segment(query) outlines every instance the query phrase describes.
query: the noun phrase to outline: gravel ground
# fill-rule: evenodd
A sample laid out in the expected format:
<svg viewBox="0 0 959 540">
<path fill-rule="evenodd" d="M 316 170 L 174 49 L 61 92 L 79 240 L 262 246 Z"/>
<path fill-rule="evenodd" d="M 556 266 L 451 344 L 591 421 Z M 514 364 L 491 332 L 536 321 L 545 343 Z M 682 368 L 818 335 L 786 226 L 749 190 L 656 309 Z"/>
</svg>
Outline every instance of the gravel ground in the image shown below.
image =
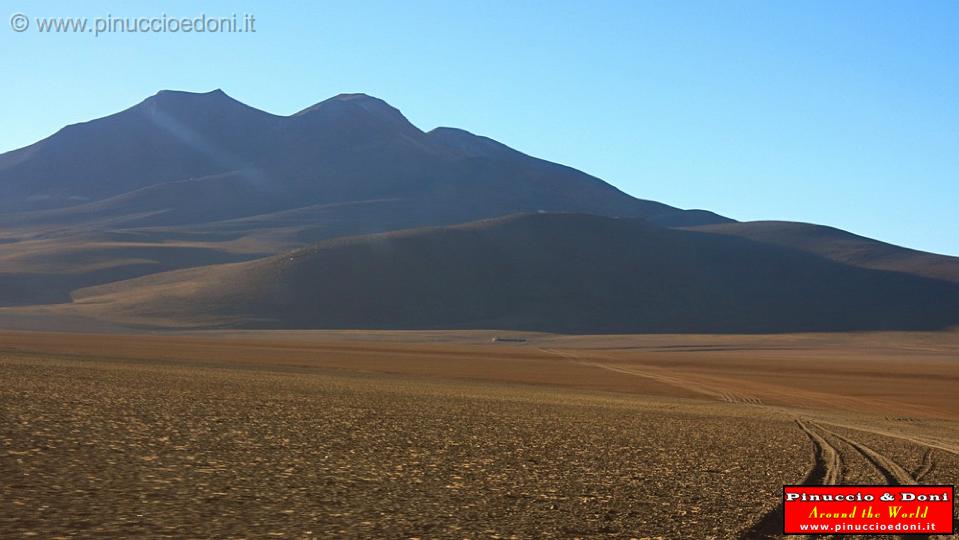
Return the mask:
<svg viewBox="0 0 959 540">
<path fill-rule="evenodd" d="M 0 357 L 0 538 L 146 537 L 151 538 L 532 538 L 732 538 L 780 500 L 782 484 L 800 481 L 811 463 L 810 442 L 792 421 L 750 407 L 529 386 L 328 371 L 305 373 L 92 361 L 10 354 Z"/>
</svg>

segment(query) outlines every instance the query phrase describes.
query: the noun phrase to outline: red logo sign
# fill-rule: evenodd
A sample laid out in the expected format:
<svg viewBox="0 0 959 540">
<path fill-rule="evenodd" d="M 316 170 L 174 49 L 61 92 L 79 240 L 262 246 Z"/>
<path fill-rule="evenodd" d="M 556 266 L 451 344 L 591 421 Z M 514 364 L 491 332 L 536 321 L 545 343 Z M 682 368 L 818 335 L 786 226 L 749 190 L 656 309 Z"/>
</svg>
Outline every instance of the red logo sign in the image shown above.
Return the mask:
<svg viewBox="0 0 959 540">
<path fill-rule="evenodd" d="M 954 486 L 784 486 L 784 534 L 902 535 L 907 534 L 941 535 L 954 533 L 953 513 L 954 503 Z"/>
</svg>

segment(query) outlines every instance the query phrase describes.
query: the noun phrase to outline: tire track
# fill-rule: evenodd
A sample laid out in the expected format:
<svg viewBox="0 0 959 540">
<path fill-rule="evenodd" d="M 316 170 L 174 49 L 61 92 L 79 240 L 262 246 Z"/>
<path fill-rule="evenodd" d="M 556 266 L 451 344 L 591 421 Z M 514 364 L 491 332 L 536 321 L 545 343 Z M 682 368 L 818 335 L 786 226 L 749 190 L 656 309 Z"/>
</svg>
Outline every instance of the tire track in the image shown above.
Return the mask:
<svg viewBox="0 0 959 540">
<path fill-rule="evenodd" d="M 650 366 L 641 367 L 613 365 L 587 360 L 580 356 L 566 351 L 555 349 L 539 348 L 540 351 L 557 356 L 578 364 L 597 368 L 628 375 L 645 378 L 661 383 L 673 386 L 720 401 L 735 403 L 743 402 L 724 388 L 717 388 L 696 383 L 687 379 L 676 377 L 667 370 Z"/>
<path fill-rule="evenodd" d="M 912 472 L 908 471 L 893 459 L 859 441 L 826 428 L 819 423 L 797 419 L 796 424 L 812 442 L 814 458 L 812 466 L 802 480 L 801 485 L 835 485 L 841 483 L 844 452 L 839 448 L 848 447 L 863 457 L 885 480 L 888 485 L 916 485 L 935 468 L 934 448 L 959 454 L 959 448 L 943 441 L 906 436 L 823 422 L 831 425 L 905 440 L 925 449 L 921 464 Z M 541 350 L 577 363 L 620 373 L 647 378 L 684 389 L 722 402 L 764 406 L 763 401 L 757 396 L 741 393 L 739 388 L 733 388 L 732 382 L 718 378 L 677 372 L 669 369 L 650 366 L 614 365 L 586 360 L 574 354 L 548 349 Z M 783 506 L 780 502 L 776 507 L 764 514 L 750 527 L 740 534 L 741 540 L 777 538 L 782 538 Z M 847 537 L 832 535 L 796 538 L 814 538 L 841 539 Z M 921 540 L 941 537 L 924 535 L 910 535 L 909 537 Z M 900 540 L 902 536 L 888 536 Z M 831 444 L 829 438 L 835 439 Z"/>
<path fill-rule="evenodd" d="M 835 485 L 841 483 L 842 473 L 842 461 L 841 456 L 837 449 L 833 446 L 824 438 L 820 435 L 812 430 L 800 420 L 796 420 L 799 426 L 813 442 L 816 450 L 819 454 L 815 463 L 823 465 L 822 480 L 821 485 Z M 812 484 L 804 482 L 804 486 Z"/>
<path fill-rule="evenodd" d="M 872 464 L 885 479 L 889 485 L 918 485 L 919 483 L 914 475 L 910 473 L 895 461 L 872 448 L 860 442 L 817 425 L 817 428 L 847 444 L 862 455 L 868 462 Z M 909 538 L 917 540 L 929 540 L 941 537 L 937 535 L 910 534 Z M 923 465 L 919 466 L 921 470 L 928 460 L 930 471 L 932 467 L 931 449 L 927 447 L 923 459 Z M 889 535 L 894 539 L 904 539 L 902 535 Z"/>
<path fill-rule="evenodd" d="M 930 448 L 950 453 L 959 456 L 959 446 L 955 445 L 943 440 L 929 437 L 913 436 L 905 435 L 884 430 L 868 429 L 856 426 L 831 422 L 821 422 L 821 423 L 880 436 L 898 439 L 905 441 L 924 448 Z"/>
<path fill-rule="evenodd" d="M 805 423 L 797 419 L 796 423 L 812 442 L 813 464 L 799 484 L 804 485 L 835 485 L 841 481 L 842 471 L 842 461 L 840 452 L 823 437 L 808 427 Z M 782 537 L 784 514 L 783 502 L 780 502 L 777 506 L 759 518 L 754 525 L 740 534 L 740 540 L 770 539 Z M 820 538 L 832 538 L 829 536 Z"/>
<path fill-rule="evenodd" d="M 617 366 L 594 362 L 585 361 L 559 353 L 555 353 L 580 364 L 620 373 L 645 378 L 686 390 L 719 401 L 730 403 L 758 405 L 763 404 L 762 400 L 755 396 L 729 390 L 726 385 L 722 385 L 707 381 L 696 380 L 687 376 L 681 377 L 671 373 L 668 369 L 645 366 L 641 368 L 632 366 Z"/>
<path fill-rule="evenodd" d="M 933 448 L 926 448 L 919 466 L 912 472 L 912 476 L 918 481 L 920 481 L 932 471 L 935 467 L 935 461 L 933 458 Z"/>
<path fill-rule="evenodd" d="M 814 460 L 813 465 L 800 485 L 835 485 L 841 483 L 843 458 L 839 448 L 830 443 L 826 436 L 831 437 L 843 443 L 861 455 L 879 472 L 889 485 L 917 485 L 919 480 L 933 469 L 935 462 L 932 455 L 933 449 L 926 447 L 922 462 L 915 473 L 910 473 L 894 460 L 871 447 L 849 437 L 842 435 L 813 422 L 805 423 L 801 420 L 796 420 L 797 425 L 813 443 Z M 781 502 L 777 507 L 761 517 L 753 526 L 739 535 L 742 540 L 778 538 L 782 536 L 783 508 Z M 909 535 L 919 540 L 938 538 L 938 536 L 918 535 Z M 822 538 L 844 538 L 846 537 L 830 535 Z M 903 536 L 890 536 L 900 540 Z"/>
<path fill-rule="evenodd" d="M 815 426 L 820 430 L 829 434 L 852 447 L 867 459 L 887 481 L 888 485 L 917 485 L 918 483 L 912 475 L 892 459 L 871 448 L 871 447 L 818 425 Z"/>
<path fill-rule="evenodd" d="M 833 437 L 859 454 L 876 469 L 888 485 L 918 485 L 917 476 L 906 470 L 894 460 L 865 444 L 811 422 L 807 425 L 798 419 L 796 423 L 813 443 L 815 457 L 813 466 L 802 481 L 802 485 L 833 485 L 841 483 L 843 458 L 839 447 L 828 441 L 827 437 Z M 725 402 L 762 405 L 762 400 L 733 391 L 727 387 L 677 377 L 667 371 L 646 366 L 642 369 L 623 366 L 615 366 L 579 360 L 581 363 L 626 374 L 645 377 L 687 389 Z M 782 537 L 783 507 L 781 502 L 775 508 L 763 515 L 748 529 L 739 535 L 741 539 L 765 539 Z M 928 453 L 928 463 L 924 463 L 919 471 L 924 477 L 934 465 Z M 843 539 L 847 536 L 827 535 L 806 538 Z M 921 540 L 926 540 L 940 537 L 924 535 L 909 536 Z M 928 449 L 927 441 L 913 440 L 910 441 Z M 891 538 L 902 540 L 903 536 L 887 536 Z"/>
</svg>

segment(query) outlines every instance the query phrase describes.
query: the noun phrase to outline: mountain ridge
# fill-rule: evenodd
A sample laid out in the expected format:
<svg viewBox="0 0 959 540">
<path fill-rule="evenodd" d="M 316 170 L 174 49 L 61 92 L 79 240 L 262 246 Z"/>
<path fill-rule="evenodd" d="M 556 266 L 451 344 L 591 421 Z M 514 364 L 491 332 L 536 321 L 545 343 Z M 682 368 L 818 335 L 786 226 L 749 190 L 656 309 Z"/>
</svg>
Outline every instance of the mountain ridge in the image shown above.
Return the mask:
<svg viewBox="0 0 959 540">
<path fill-rule="evenodd" d="M 797 249 L 842 263 L 860 267 L 901 272 L 959 283 L 959 257 L 933 254 L 872 239 L 833 227 L 808 223 L 779 221 L 754 221 L 689 227 L 690 230 L 720 234 L 725 234 Z"/>
<path fill-rule="evenodd" d="M 792 332 L 947 328 L 959 323 L 959 285 L 898 273 L 852 267 L 794 250 L 734 237 L 659 227 L 639 219 L 556 213 L 515 215 L 448 227 L 433 227 L 327 240 L 309 247 L 258 260 L 170 272 L 77 291 L 72 312 L 161 328 L 173 321 L 180 326 L 258 328 L 486 328 L 573 333 L 712 332 Z"/>
<path fill-rule="evenodd" d="M 164 90 L 116 114 L 69 126 L 32 145 L 0 155 L 0 211 L 19 214 L 21 220 L 30 221 L 29 211 L 58 209 L 103 200 L 157 184 L 259 169 L 275 192 L 291 189 L 294 196 L 312 203 L 390 197 L 404 190 L 427 192 L 455 190 L 472 183 L 482 183 L 470 189 L 498 190 L 515 200 L 524 197 L 539 175 L 554 182 L 569 177 L 575 184 L 605 193 L 576 199 L 594 199 L 587 208 L 568 201 L 554 205 L 560 211 L 589 211 L 651 217 L 684 212 L 671 206 L 633 198 L 601 180 L 571 168 L 534 158 L 485 137 L 458 130 L 452 145 L 449 132 L 441 129 L 425 133 L 407 120 L 400 111 L 379 98 L 360 93 L 336 95 L 285 117 L 247 106 L 218 89 L 201 93 Z M 489 216 L 538 210 L 535 200 L 488 209 Z M 568 185 L 545 191 L 539 187 L 536 196 L 545 201 L 568 192 Z M 313 192 L 296 191 L 292 183 L 312 183 L 324 183 Z M 729 219 L 715 215 L 699 216 L 698 222 L 724 222 Z M 463 152 L 467 148 L 497 148 L 497 152 Z M 513 178 L 512 186 L 497 179 Z M 477 197 L 474 192 L 459 198 Z"/>
<path fill-rule="evenodd" d="M 183 314 L 184 321 L 231 319 L 229 324 L 358 327 L 489 325 L 558 331 L 787 331 L 940 328 L 952 323 L 959 263 L 953 258 L 904 249 L 829 228 L 800 224 L 740 223 L 705 209 L 685 210 L 628 195 L 610 183 L 568 166 L 536 158 L 485 136 L 449 126 L 423 131 L 387 102 L 363 93 L 339 94 L 284 117 L 259 110 L 216 90 L 207 92 L 162 91 L 114 115 L 67 127 L 32 145 L 0 156 L 0 307 L 37 305 L 115 319 L 124 315 L 158 323 L 148 311 Z M 291 260 L 304 267 L 273 300 L 255 294 L 284 281 L 262 279 L 262 268 L 278 269 Z M 378 315 L 364 321 L 342 294 L 345 290 Z M 172 306 L 170 292 L 155 283 L 191 293 L 198 301 Z M 326 310 L 301 303 L 312 294 L 338 299 Z M 210 297 L 225 284 L 244 284 L 233 296 Z M 386 265 L 405 269 L 396 276 L 369 273 Z M 377 290 L 385 303 L 372 305 L 362 290 Z M 309 266 L 302 260 L 313 255 L 334 265 Z M 282 301 L 296 308 L 290 316 L 281 314 Z M 253 319 L 235 302 L 245 298 Z M 209 313 L 192 312 L 195 306 L 207 306 Z M 352 271 L 337 274 L 336 264 Z"/>
</svg>

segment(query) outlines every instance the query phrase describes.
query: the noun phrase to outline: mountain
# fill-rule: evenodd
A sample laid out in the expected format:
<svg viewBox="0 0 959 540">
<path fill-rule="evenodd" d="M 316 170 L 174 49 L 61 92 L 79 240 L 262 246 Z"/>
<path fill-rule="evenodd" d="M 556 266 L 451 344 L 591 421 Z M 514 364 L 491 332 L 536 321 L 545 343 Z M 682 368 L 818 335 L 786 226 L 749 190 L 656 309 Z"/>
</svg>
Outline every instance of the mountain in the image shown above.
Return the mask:
<svg viewBox="0 0 959 540">
<path fill-rule="evenodd" d="M 929 278 L 959 283 L 959 258 L 929 253 L 893 245 L 857 235 L 831 227 L 804 223 L 777 221 L 759 221 L 690 227 L 691 230 L 735 236 L 796 249 L 842 263 L 858 267 L 906 273 Z"/>
<path fill-rule="evenodd" d="M 163 91 L 124 111 L 102 118 L 69 126 L 28 147 L 0 155 L 0 306 L 65 302 L 75 289 L 165 270 L 261 257 L 329 238 L 418 227 L 455 224 L 523 212 L 580 212 L 611 216 L 642 217 L 664 225 L 697 225 L 732 221 L 707 211 L 687 211 L 629 196 L 609 184 L 577 170 L 523 154 L 493 140 L 450 127 L 423 132 L 385 101 L 363 94 L 341 94 L 284 117 L 247 106 L 218 90 L 206 93 Z"/>
<path fill-rule="evenodd" d="M 436 227 L 328 240 L 290 253 L 259 260 L 170 272 L 77 291 L 72 313 L 108 319 L 116 323 L 155 326 L 224 326 L 254 328 L 500 328 L 565 332 L 759 332 L 912 329 L 942 329 L 959 323 L 959 285 L 901 273 L 853 267 L 800 251 L 731 236 L 658 227 L 640 219 L 619 219 L 577 214 L 533 214 L 508 217 L 449 227 Z"/>
<path fill-rule="evenodd" d="M 340 94 L 290 116 L 277 116 L 249 107 L 218 90 L 203 94 L 163 91 L 131 108 L 104 118 L 66 127 L 50 137 L 25 148 L 0 156 L 0 225 L 84 225 L 108 219 L 113 227 L 189 225 L 233 219 L 313 205 L 395 199 L 414 202 L 413 206 L 444 205 L 446 214 L 439 225 L 519 212 L 568 211 L 645 218 L 664 223 L 704 224 L 731 221 L 701 210 L 690 214 L 661 203 L 636 199 L 598 179 L 571 168 L 530 157 L 491 140 L 456 129 L 439 129 L 426 133 L 414 126 L 396 109 L 381 100 L 362 94 Z"/>
<path fill-rule="evenodd" d="M 260 156 L 279 118 L 239 103 L 220 91 L 201 94 L 163 91 L 135 106 L 111 116 L 65 127 L 53 135 L 30 146 L 0 155 L 0 209 L 8 212 L 69 206 L 117 195 L 155 184 L 241 169 Z"/>
<path fill-rule="evenodd" d="M 739 223 L 706 210 L 685 210 L 628 195 L 608 183 L 570 167 L 529 156 L 492 139 L 447 126 L 423 132 L 388 102 L 363 94 L 340 94 L 285 117 L 249 107 L 218 90 L 206 93 L 163 91 L 114 115 L 66 127 L 33 145 L 0 155 L 0 305 L 6 314 L 29 309 L 156 327 L 178 326 L 427 328 L 488 327 L 580 332 L 742 332 L 943 328 L 957 323 L 958 259 L 904 249 L 822 226 L 780 222 Z"/>
</svg>

